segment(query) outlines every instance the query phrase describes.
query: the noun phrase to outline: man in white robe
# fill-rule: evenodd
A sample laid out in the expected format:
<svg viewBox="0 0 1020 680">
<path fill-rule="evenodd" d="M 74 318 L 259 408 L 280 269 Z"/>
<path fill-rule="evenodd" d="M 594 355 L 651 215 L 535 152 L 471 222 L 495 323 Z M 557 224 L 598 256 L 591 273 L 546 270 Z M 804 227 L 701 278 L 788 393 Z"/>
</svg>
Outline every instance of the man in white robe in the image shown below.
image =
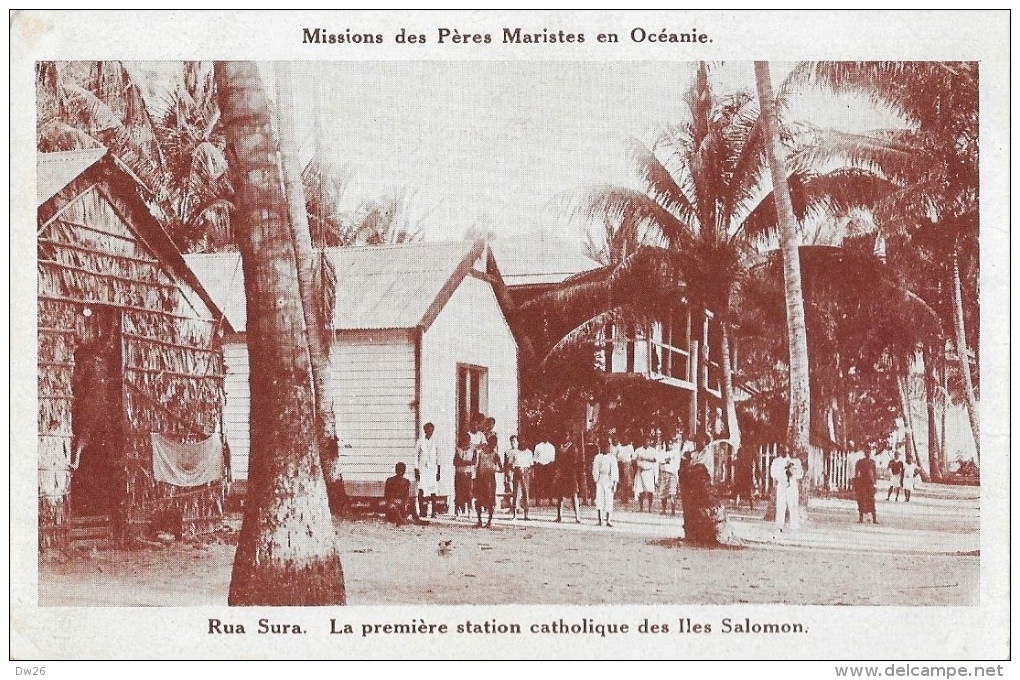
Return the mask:
<svg viewBox="0 0 1020 680">
<path fill-rule="evenodd" d="M 608 453 L 608 447 L 606 451 L 600 451 L 594 458 L 592 466 L 592 473 L 595 489 L 595 503 L 598 515 L 598 525 L 602 526 L 602 516 L 605 515 L 605 523 L 607 527 L 611 527 L 611 515 L 613 508 L 613 498 L 616 487 L 619 482 L 619 469 L 616 457 Z"/>
<path fill-rule="evenodd" d="M 421 517 L 428 516 L 425 509 L 431 504 L 431 518 L 437 518 L 436 508 L 441 470 L 436 442 L 433 438 L 435 427 L 431 422 L 425 424 L 423 428 L 424 436 L 419 439 L 416 445 L 416 459 L 415 478 L 418 484 L 418 499 Z"/>
</svg>

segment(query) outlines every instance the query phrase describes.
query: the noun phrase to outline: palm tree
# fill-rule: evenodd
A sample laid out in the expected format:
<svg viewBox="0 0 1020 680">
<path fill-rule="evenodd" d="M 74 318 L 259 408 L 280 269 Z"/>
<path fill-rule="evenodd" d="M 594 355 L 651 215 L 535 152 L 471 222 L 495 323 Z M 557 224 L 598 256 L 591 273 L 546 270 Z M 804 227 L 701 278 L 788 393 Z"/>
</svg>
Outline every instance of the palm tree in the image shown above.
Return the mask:
<svg viewBox="0 0 1020 680">
<path fill-rule="evenodd" d="M 303 190 L 302 171 L 298 157 L 298 145 L 294 121 L 294 95 L 292 73 L 288 62 L 277 62 L 276 67 L 278 123 L 284 185 L 286 190 L 290 229 L 295 251 L 299 287 L 305 324 L 305 334 L 311 365 L 319 451 L 323 470 L 328 479 L 335 468 L 339 454 L 335 413 L 327 396 L 330 367 L 330 338 L 326 321 L 331 314 L 333 305 L 326 311 L 324 302 L 328 299 L 332 303 L 334 287 L 324 285 L 330 278 L 322 273 L 331 265 L 320 249 L 317 253 L 313 248 L 306 201 Z M 327 483 L 327 490 L 335 489 L 334 485 Z M 341 504 L 337 497 L 332 505 Z"/>
<path fill-rule="evenodd" d="M 420 240 L 423 236 L 422 224 L 425 216 L 412 220 L 411 215 L 416 194 L 405 187 L 401 187 L 380 198 L 363 200 L 351 211 L 342 211 L 341 206 L 354 176 L 348 166 L 331 163 L 317 153 L 303 169 L 302 178 L 307 212 L 314 244 L 318 247 L 334 247 L 401 244 Z"/>
<path fill-rule="evenodd" d="M 851 440 L 859 447 L 884 446 L 895 428 L 895 416 L 901 412 L 900 383 L 904 368 L 914 361 L 919 346 L 938 333 L 938 320 L 931 309 L 905 286 L 897 271 L 874 252 L 870 238 L 859 238 L 838 246 L 807 245 L 799 248 L 811 369 L 813 441 L 845 450 Z M 741 338 L 745 352 L 772 373 L 777 373 L 788 350 L 780 339 L 785 338 L 783 266 L 779 253 L 773 253 L 742 286 L 740 298 Z M 787 385 L 780 375 L 767 382 L 759 376 L 758 383 L 781 393 Z"/>
<path fill-rule="evenodd" d="M 764 129 L 766 154 L 774 189 L 773 193 L 778 219 L 784 274 L 789 367 L 789 405 L 787 441 L 791 448 L 793 455 L 800 459 L 806 471 L 810 444 L 810 385 L 808 347 L 800 264 L 798 225 L 793 209 L 784 149 L 781 142 L 768 62 L 755 61 L 756 81 Z M 802 489 L 799 495 L 802 503 L 806 503 L 807 478 L 801 480 Z"/>
<path fill-rule="evenodd" d="M 600 187 L 573 200 L 569 212 L 605 229 L 604 241 L 597 237 L 590 247 L 607 265 L 569 280 L 558 290 L 529 304 L 534 310 L 549 304 L 566 326 L 554 351 L 585 341 L 608 323 L 637 324 L 652 318 L 685 313 L 689 304 L 696 314 L 710 309 L 720 321 L 723 364 L 729 364 L 732 326 L 731 302 L 747 269 L 760 259 L 757 247 L 776 233 L 776 209 L 765 173 L 765 135 L 756 100 L 748 91 L 719 95 L 713 91 L 707 66 L 701 63 L 685 99 L 690 113 L 685 121 L 664 131 L 652 149 L 633 141 L 630 151 L 642 190 L 614 186 Z M 845 213 L 867 202 L 877 189 L 870 175 L 855 170 L 814 173 L 806 163 L 798 163 L 791 173 L 792 203 L 798 219 L 832 212 Z M 723 365 L 722 375 L 731 435 L 737 431 L 732 403 L 731 366 Z M 784 131 L 785 140 L 792 141 L 792 135 Z"/>
<path fill-rule="evenodd" d="M 244 273 L 249 351 L 251 355 L 251 465 L 244 518 L 234 562 L 228 601 L 230 605 L 310 605 L 345 604 L 346 596 L 338 545 L 327 501 L 327 492 L 319 455 L 310 360 L 303 328 L 305 321 L 288 210 L 271 122 L 270 104 L 254 62 L 216 62 L 215 67 L 217 94 L 236 182 L 237 224 L 245 226 L 236 230 Z"/>
<path fill-rule="evenodd" d="M 731 310 L 734 297 L 750 267 L 760 259 L 758 247 L 775 235 L 779 222 L 770 184 L 765 177 L 768 136 L 755 96 L 745 91 L 718 96 L 712 89 L 707 65 L 700 64 L 685 99 L 690 113 L 685 122 L 667 129 L 651 149 L 635 142 L 630 150 L 643 190 L 604 186 L 580 197 L 570 206 L 573 214 L 605 227 L 610 237 L 604 245 L 594 244 L 608 265 L 568 280 L 556 291 L 531 301 L 525 308 L 549 311 L 551 331 L 560 339 L 553 352 L 585 342 L 608 324 L 635 325 L 687 312 L 688 305 L 697 319 L 708 310 L 715 314 L 721 329 L 722 388 L 730 439 L 739 439 L 732 385 L 731 336 L 736 321 Z M 843 214 L 867 203 L 879 189 L 873 176 L 854 169 L 817 173 L 806 163 L 798 161 L 776 186 L 789 184 L 791 191 L 784 205 L 795 221 L 830 213 Z M 801 343 L 791 351 L 804 379 L 797 380 L 796 435 L 790 442 L 801 442 L 805 458 L 810 409 L 806 389 L 806 347 Z M 790 131 L 781 131 L 786 142 L 794 141 Z M 704 389 L 697 371 L 697 391 Z"/>
<path fill-rule="evenodd" d="M 186 62 L 161 105 L 150 104 L 143 92 L 142 81 L 122 61 L 101 62 L 38 62 L 37 67 L 37 143 L 39 151 L 52 152 L 106 146 L 133 171 L 150 191 L 147 199 L 155 216 L 183 251 L 207 247 L 206 240 L 217 242 L 229 239 L 229 203 L 224 197 L 229 194 L 221 137 L 216 130 L 218 119 L 209 67 L 198 62 Z"/>
<path fill-rule="evenodd" d="M 814 148 L 815 162 L 840 160 L 885 178 L 897 188 L 874 206 L 875 220 L 891 244 L 902 244 L 901 249 L 890 249 L 890 260 L 903 270 L 922 274 L 910 286 L 942 317 L 959 362 L 964 396 L 976 449 L 981 450 L 977 396 L 974 384 L 977 360 L 971 361 L 977 318 L 978 156 L 978 66 L 973 62 L 812 62 L 799 65 L 788 79 L 792 86 L 820 86 L 839 93 L 858 93 L 902 116 L 908 127 L 831 138 Z"/>
</svg>

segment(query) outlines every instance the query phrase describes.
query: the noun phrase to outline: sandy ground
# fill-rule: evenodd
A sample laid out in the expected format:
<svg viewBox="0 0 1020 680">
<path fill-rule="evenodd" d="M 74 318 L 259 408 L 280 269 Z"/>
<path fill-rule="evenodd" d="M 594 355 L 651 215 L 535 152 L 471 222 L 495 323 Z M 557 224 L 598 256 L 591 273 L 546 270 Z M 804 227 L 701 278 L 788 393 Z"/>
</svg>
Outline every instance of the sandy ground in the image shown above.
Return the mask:
<svg viewBox="0 0 1020 680">
<path fill-rule="evenodd" d="M 755 514 L 739 511 L 733 515 L 741 534 L 751 538 L 743 549 L 694 549 L 675 538 L 682 534 L 680 518 L 619 511 L 612 529 L 594 527 L 592 508 L 584 508 L 584 524 L 554 524 L 548 507 L 533 511 L 530 523 L 500 518 L 492 529 L 476 529 L 471 523 L 444 518 L 427 526 L 391 527 L 375 517 L 336 522 L 342 546 L 349 604 L 686 604 L 782 603 L 836 605 L 965 605 L 979 602 L 979 557 L 975 550 L 957 550 L 978 542 L 977 502 L 964 497 L 963 502 L 917 497 L 913 506 L 879 503 L 881 525 L 858 525 L 850 501 L 828 501 L 812 512 L 812 523 L 797 536 L 772 538 L 770 528 Z M 231 535 L 201 539 L 134 551 L 94 551 L 71 556 L 51 552 L 40 558 L 39 600 L 42 606 L 188 606 L 225 604 L 234 549 Z"/>
</svg>

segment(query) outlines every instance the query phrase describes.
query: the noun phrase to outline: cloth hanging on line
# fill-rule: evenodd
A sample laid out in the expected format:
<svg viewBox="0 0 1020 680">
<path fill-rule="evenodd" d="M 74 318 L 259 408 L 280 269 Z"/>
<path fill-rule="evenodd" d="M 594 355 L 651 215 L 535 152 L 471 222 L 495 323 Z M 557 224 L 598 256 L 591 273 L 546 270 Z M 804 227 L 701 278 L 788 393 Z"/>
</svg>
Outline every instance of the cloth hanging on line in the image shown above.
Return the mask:
<svg viewBox="0 0 1020 680">
<path fill-rule="evenodd" d="M 223 478 L 223 456 L 222 445 L 219 436 L 215 434 L 200 442 L 194 443 L 181 443 L 170 440 L 159 433 L 151 433 L 153 457 L 153 473 L 155 480 L 182 487 L 195 487 Z"/>
</svg>

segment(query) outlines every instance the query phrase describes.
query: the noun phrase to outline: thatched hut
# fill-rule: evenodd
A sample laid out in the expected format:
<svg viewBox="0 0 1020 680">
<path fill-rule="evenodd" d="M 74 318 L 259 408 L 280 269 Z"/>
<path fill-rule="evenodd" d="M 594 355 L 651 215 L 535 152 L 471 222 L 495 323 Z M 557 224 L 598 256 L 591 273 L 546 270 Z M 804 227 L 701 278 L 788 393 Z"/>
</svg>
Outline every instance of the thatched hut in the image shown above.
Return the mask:
<svg viewBox="0 0 1020 680">
<path fill-rule="evenodd" d="M 102 148 L 37 156 L 38 256 L 39 547 L 68 546 L 76 533 L 117 539 L 147 533 L 155 523 L 165 523 L 167 529 L 204 528 L 222 515 L 224 452 L 220 433 L 223 398 L 223 360 L 220 342 L 222 316 L 185 264 L 182 256 L 145 206 L 145 186 L 115 157 Z"/>
</svg>

